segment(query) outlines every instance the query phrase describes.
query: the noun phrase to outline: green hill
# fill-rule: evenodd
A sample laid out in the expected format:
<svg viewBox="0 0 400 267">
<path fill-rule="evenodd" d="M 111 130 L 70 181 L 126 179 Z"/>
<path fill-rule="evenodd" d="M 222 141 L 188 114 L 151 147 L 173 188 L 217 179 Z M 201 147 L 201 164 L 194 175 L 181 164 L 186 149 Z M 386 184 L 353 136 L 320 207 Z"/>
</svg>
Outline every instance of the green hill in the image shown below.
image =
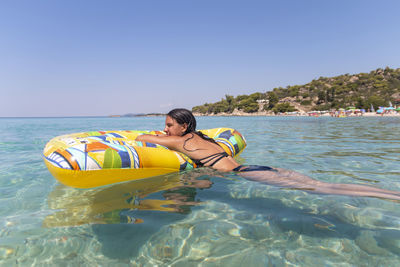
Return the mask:
<svg viewBox="0 0 400 267">
<path fill-rule="evenodd" d="M 295 111 L 326 110 L 345 108 L 351 106 L 358 108 L 368 109 L 372 106 L 376 109 L 380 106 L 388 106 L 390 102 L 394 104 L 400 104 L 400 68 L 394 69 L 387 67 L 383 69 L 380 68 L 369 73 L 361 73 L 352 75 L 346 74 L 329 78 L 321 77 L 304 85 L 298 85 L 275 88 L 271 91 L 263 92 L 258 92 L 248 95 L 241 95 L 234 97 L 230 95 L 226 95 L 224 99 L 215 103 L 207 103 L 203 105 L 193 107 L 192 111 L 196 113 L 205 114 L 231 113 L 236 110 L 248 113 L 252 113 L 260 111 L 266 111 L 270 113 L 287 112 Z"/>
</svg>

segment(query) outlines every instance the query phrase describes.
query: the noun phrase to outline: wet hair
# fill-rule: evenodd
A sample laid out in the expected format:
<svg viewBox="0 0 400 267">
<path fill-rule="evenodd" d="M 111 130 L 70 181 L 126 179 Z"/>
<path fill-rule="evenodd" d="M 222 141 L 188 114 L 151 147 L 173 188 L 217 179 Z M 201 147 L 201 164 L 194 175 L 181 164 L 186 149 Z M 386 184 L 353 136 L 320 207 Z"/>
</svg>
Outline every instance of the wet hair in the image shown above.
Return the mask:
<svg viewBox="0 0 400 267">
<path fill-rule="evenodd" d="M 186 133 L 196 132 L 196 120 L 194 116 L 191 111 L 181 108 L 177 108 L 179 109 L 174 109 L 169 112 L 168 112 L 167 116 L 169 116 L 174 119 L 181 125 L 187 124 L 187 128 L 183 135 L 188 134 Z"/>
<path fill-rule="evenodd" d="M 167 113 L 167 115 L 176 120 L 178 124 L 182 125 L 187 124 L 187 128 L 183 135 L 185 135 L 189 133 L 193 133 L 198 135 L 199 136 L 203 139 L 217 144 L 214 139 L 211 138 L 198 131 L 196 131 L 196 120 L 194 116 L 191 111 L 188 110 L 183 108 L 176 108 L 178 109 L 174 109 Z M 188 138 L 185 142 L 185 145 L 188 140 L 189 140 L 193 138 L 193 136 Z"/>
</svg>

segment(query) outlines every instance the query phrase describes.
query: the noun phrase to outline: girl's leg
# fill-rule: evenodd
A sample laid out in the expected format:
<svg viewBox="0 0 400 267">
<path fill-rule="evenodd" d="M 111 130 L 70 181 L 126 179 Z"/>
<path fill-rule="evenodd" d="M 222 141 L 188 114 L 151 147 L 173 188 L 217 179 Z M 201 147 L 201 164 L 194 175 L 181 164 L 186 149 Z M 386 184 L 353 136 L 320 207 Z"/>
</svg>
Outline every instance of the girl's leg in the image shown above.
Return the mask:
<svg viewBox="0 0 400 267">
<path fill-rule="evenodd" d="M 274 185 L 299 189 L 317 193 L 342 195 L 355 196 L 364 196 L 382 198 L 400 200 L 400 192 L 382 189 L 364 185 L 350 184 L 342 184 L 328 183 L 315 180 L 305 175 L 293 171 L 277 168 L 275 169 L 278 171 L 257 171 L 241 172 L 240 175 L 246 179 L 263 183 Z"/>
</svg>

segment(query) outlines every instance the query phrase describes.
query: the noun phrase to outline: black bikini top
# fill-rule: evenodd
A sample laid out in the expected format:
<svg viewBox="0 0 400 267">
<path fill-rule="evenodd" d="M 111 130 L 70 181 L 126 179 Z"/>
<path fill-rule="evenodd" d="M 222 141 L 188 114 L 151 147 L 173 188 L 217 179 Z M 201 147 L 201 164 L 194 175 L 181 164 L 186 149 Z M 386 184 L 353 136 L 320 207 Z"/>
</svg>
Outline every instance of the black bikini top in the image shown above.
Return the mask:
<svg viewBox="0 0 400 267">
<path fill-rule="evenodd" d="M 224 151 L 225 152 L 221 152 L 210 155 L 205 157 L 201 159 L 195 160 L 197 159 L 192 159 L 193 162 L 199 167 L 205 166 L 203 165 L 206 164 L 211 161 L 214 160 L 210 165 L 207 166 L 211 167 L 215 165 L 215 164 L 223 158 L 230 156 Z M 203 161 L 204 160 L 206 161 Z"/>
</svg>

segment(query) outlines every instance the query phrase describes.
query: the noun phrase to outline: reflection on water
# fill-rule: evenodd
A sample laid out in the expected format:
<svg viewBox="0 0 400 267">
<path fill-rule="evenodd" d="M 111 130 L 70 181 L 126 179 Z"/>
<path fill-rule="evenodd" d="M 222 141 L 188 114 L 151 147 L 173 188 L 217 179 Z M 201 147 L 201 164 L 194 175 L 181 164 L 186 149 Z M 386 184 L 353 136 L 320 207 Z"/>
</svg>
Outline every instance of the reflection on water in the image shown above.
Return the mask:
<svg viewBox="0 0 400 267">
<path fill-rule="evenodd" d="M 91 229 L 88 238 L 99 242 L 101 254 L 111 259 L 120 260 L 127 260 L 138 254 L 139 249 L 164 225 L 177 222 L 189 213 L 192 207 L 202 203 L 196 196 L 197 190 L 210 188 L 212 184 L 200 169 L 189 173 L 171 174 L 109 186 L 91 190 L 79 190 L 60 185 L 56 186 L 54 190 L 48 195 L 48 206 L 55 212 L 47 216 L 43 222 L 43 227 L 74 227 L 82 225 L 90 225 Z M 162 215 L 166 212 L 172 214 L 168 216 Z"/>
<path fill-rule="evenodd" d="M 56 186 L 54 190 L 48 195 L 48 202 L 49 208 L 59 211 L 46 217 L 43 222 L 44 227 L 76 226 L 84 224 L 102 224 L 125 223 L 142 223 L 144 219 L 131 216 L 129 211 L 134 210 L 160 211 L 171 212 L 186 213 L 190 211 L 190 207 L 202 203 L 195 200 L 196 188 L 210 188 L 212 183 L 208 180 L 197 179 L 194 177 L 204 175 L 199 171 L 195 171 L 189 174 L 181 173 L 177 173 L 124 183 L 114 185 L 97 189 L 87 190 L 80 190 L 61 185 Z M 156 192 L 162 192 L 162 199 L 154 199 Z"/>
</svg>

